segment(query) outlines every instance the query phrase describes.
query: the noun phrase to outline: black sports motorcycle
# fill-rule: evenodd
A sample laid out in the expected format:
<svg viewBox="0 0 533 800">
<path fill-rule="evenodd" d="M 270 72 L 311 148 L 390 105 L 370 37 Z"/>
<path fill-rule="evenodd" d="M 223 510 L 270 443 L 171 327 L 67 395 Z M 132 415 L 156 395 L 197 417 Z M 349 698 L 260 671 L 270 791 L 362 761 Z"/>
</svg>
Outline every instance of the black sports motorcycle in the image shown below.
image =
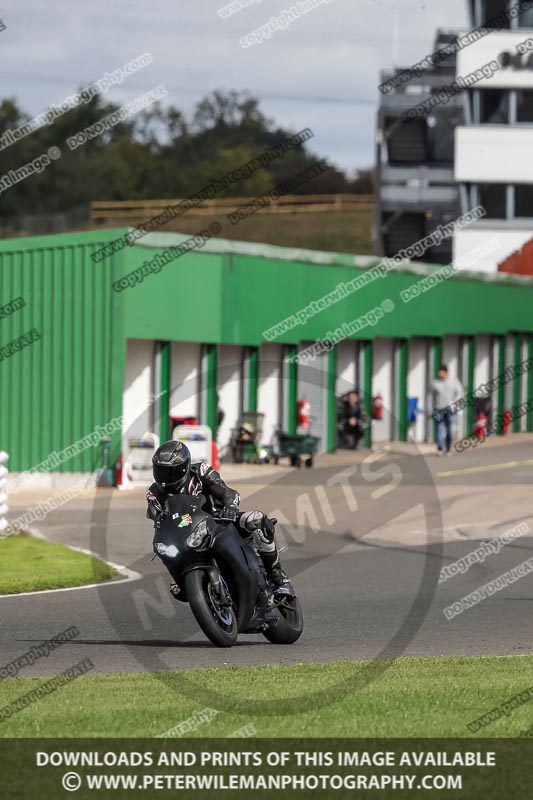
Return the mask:
<svg viewBox="0 0 533 800">
<path fill-rule="evenodd" d="M 299 601 L 290 587 L 272 592 L 268 585 L 264 568 L 251 540 L 244 540 L 239 534 L 232 521 L 212 516 L 202 508 L 207 499 L 203 496 L 174 495 L 168 498 L 163 516 L 155 529 L 153 544 L 154 551 L 168 569 L 177 587 L 175 595 L 178 599 L 188 603 L 200 627 L 213 644 L 219 647 L 229 647 L 235 644 L 239 633 L 261 633 L 271 642 L 277 644 L 291 644 L 298 640 L 303 630 L 303 618 Z"/>
</svg>

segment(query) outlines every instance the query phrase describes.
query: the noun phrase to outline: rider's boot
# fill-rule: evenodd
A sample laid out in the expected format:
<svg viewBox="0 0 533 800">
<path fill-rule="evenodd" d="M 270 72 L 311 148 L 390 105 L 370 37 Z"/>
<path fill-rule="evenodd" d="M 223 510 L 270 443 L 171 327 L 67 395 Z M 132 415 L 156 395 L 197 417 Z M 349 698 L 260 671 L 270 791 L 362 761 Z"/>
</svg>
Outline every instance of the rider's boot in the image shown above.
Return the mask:
<svg viewBox="0 0 533 800">
<path fill-rule="evenodd" d="M 260 555 L 267 574 L 267 580 L 274 594 L 283 593 L 293 594 L 293 589 L 287 575 L 280 565 L 279 552 L 276 547 L 273 552 L 261 552 Z"/>
</svg>

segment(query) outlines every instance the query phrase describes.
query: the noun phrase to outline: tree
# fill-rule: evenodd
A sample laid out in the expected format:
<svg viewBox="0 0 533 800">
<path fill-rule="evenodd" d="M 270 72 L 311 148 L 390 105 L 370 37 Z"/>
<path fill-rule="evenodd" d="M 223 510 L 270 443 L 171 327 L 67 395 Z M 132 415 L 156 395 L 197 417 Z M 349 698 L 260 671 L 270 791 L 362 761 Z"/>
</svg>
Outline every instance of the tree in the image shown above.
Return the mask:
<svg viewBox="0 0 533 800">
<path fill-rule="evenodd" d="M 274 124 L 260 109 L 258 100 L 245 93 L 216 90 L 200 101 L 189 116 L 173 105 L 164 107 L 158 102 L 131 117 L 112 126 L 71 150 L 67 141 L 119 109 L 99 95 L 61 115 L 51 124 L 45 125 L 0 151 L 0 177 L 48 152 L 51 147 L 60 147 L 61 157 L 37 174 L 32 174 L 8 188 L 0 186 L 0 211 L 5 216 L 66 211 L 94 200 L 161 199 L 186 197 L 256 157 L 266 148 L 281 144 L 293 133 Z M 302 144 L 289 151 L 265 168 L 258 169 L 248 178 L 233 184 L 219 194 L 228 196 L 252 196 L 261 195 L 320 160 Z M 361 171 L 356 181 L 350 181 L 342 171 L 332 165 L 326 172 L 300 187 L 295 193 L 335 193 L 360 190 L 371 171 Z M 0 134 L 17 128 L 31 120 L 12 97 L 0 102 Z"/>
<path fill-rule="evenodd" d="M 374 194 L 374 170 L 370 168 L 357 170 L 356 176 L 349 186 L 350 186 L 349 191 L 356 194 Z"/>
</svg>

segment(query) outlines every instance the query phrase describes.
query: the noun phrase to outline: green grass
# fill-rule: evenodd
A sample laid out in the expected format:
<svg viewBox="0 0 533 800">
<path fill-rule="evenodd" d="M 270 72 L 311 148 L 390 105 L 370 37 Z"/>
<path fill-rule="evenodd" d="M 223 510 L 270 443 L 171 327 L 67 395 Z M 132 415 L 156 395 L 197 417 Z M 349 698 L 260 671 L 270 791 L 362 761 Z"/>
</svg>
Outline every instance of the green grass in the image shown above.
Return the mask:
<svg viewBox="0 0 533 800">
<path fill-rule="evenodd" d="M 191 735 L 201 737 L 227 737 L 245 725 L 253 725 L 258 737 L 517 737 L 533 723 L 533 703 L 527 703 L 473 735 L 466 724 L 533 684 L 533 656 L 471 658 L 402 658 L 392 662 L 340 662 L 332 664 L 240 668 L 220 667 L 171 673 L 145 674 L 85 675 L 0 723 L 0 737 L 157 737 L 206 707 L 219 711 L 210 723 L 202 725 Z M 6 679 L 0 682 L 0 708 L 43 683 L 40 679 Z M 357 680 L 364 676 L 372 679 L 357 690 Z M 213 660 L 222 659 L 220 651 L 213 651 Z"/>
<path fill-rule="evenodd" d="M 70 549 L 60 544 L 55 544 L 25 536 L 11 536 L 0 540 L 0 594 L 11 594 L 49 589 L 80 586 L 110 579 L 117 572 L 113 568 L 95 558 Z"/>
<path fill-rule="evenodd" d="M 368 255 L 373 255 L 372 230 L 374 210 L 370 204 L 350 211 L 335 211 L 300 213 L 256 214 L 233 226 L 221 215 L 182 215 L 162 228 L 163 232 L 175 231 L 184 234 L 194 234 L 216 221 L 224 225 L 220 237 L 237 241 L 266 243 L 279 246 L 300 248 L 331 252 L 341 252 Z M 113 224 L 104 227 L 117 227 Z"/>
</svg>

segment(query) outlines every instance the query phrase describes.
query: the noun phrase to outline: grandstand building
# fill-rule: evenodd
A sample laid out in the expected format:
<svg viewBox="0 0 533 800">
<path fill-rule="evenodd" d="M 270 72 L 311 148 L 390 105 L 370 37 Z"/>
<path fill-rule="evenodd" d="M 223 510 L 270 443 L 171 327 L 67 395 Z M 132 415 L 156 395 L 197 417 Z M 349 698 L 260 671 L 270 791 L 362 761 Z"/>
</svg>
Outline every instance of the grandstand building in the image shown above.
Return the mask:
<svg viewBox="0 0 533 800">
<path fill-rule="evenodd" d="M 533 3 L 516 0 L 469 0 L 468 9 L 472 30 L 485 34 L 457 53 L 457 76 L 464 76 L 496 60 L 500 67 L 491 75 L 482 78 L 464 92 L 466 121 L 455 129 L 455 178 L 459 186 L 462 211 L 482 203 L 487 215 L 466 230 L 458 232 L 454 239 L 454 260 L 458 261 L 488 239 L 498 245 L 474 267 L 489 272 L 495 271 L 501 263 L 533 237 L 533 70 Z"/>
<path fill-rule="evenodd" d="M 445 86 L 450 85 L 455 76 L 455 57 L 453 53 L 433 63 L 431 56 L 411 69 L 404 68 L 381 72 L 381 92 L 377 123 L 375 232 L 376 253 L 390 257 L 427 235 L 440 224 L 444 225 L 459 216 L 460 210 L 459 190 L 453 175 L 454 149 L 453 128 L 464 121 L 463 99 L 455 96 L 447 103 L 436 107 L 432 113 L 412 118 L 404 118 L 413 107 L 434 96 Z M 452 253 L 451 239 L 425 253 L 423 261 L 450 264 Z M 456 33 L 439 29 L 435 43 L 435 51 L 441 50 L 455 41 Z"/>
</svg>

